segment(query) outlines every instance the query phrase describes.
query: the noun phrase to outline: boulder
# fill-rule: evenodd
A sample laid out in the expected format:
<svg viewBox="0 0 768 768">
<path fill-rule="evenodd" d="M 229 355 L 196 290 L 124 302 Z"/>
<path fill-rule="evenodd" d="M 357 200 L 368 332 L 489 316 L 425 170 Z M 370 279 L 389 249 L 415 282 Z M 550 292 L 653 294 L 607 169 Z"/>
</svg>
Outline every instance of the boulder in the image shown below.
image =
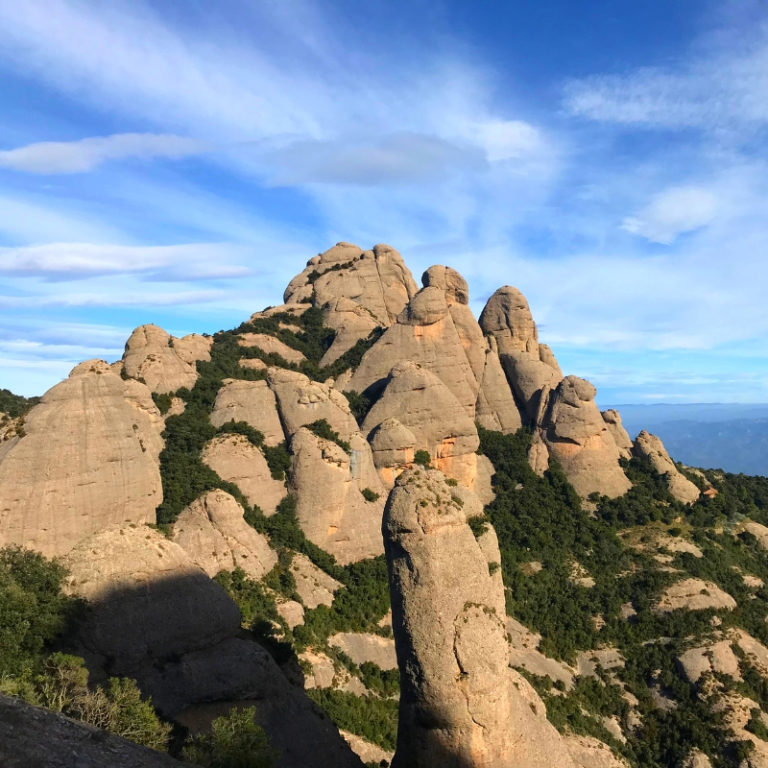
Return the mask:
<svg viewBox="0 0 768 768">
<path fill-rule="evenodd" d="M 389 419 L 395 419 L 416 437 L 414 449 L 428 451 L 432 464 L 467 487 L 473 487 L 477 474 L 477 457 L 475 452 L 480 443 L 473 420 L 448 387 L 435 373 L 413 362 L 405 361 L 397 364 L 391 369 L 383 393 L 367 414 L 362 427 L 363 433 L 375 439 L 374 430 L 379 429 Z"/>
<path fill-rule="evenodd" d="M 147 324 L 135 329 L 126 343 L 122 360 L 124 374 L 131 378 L 143 380 L 153 393 L 171 393 L 182 387 L 193 388 L 198 376 L 195 362 L 199 360 L 210 360 L 210 350 L 213 339 L 195 334 L 177 340 L 157 325 Z"/>
<path fill-rule="evenodd" d="M 266 445 L 273 446 L 282 442 L 285 438 L 277 408 L 275 396 L 265 381 L 251 381 L 236 379 L 224 379 L 216 398 L 210 419 L 214 426 L 219 427 L 228 422 L 245 422 L 262 433 Z"/>
<path fill-rule="evenodd" d="M 592 384 L 575 376 L 569 376 L 563 379 L 549 398 L 547 409 L 542 421 L 541 435 L 548 448 L 550 456 L 559 462 L 569 480 L 580 495 L 585 498 L 594 492 L 611 497 L 616 497 L 626 493 L 631 484 L 619 464 L 620 452 L 594 401 L 596 390 Z"/>
<path fill-rule="evenodd" d="M 397 669 L 397 660 L 394 641 L 390 638 L 380 636 L 369 633 L 341 632 L 328 637 L 328 642 L 330 646 L 339 648 L 356 664 L 360 665 L 366 662 L 372 663 L 384 670 Z"/>
<path fill-rule="evenodd" d="M 286 489 L 284 481 L 274 479 L 265 458 L 260 449 L 245 436 L 231 433 L 225 433 L 215 437 L 204 446 L 201 457 L 203 462 L 212 469 L 224 480 L 236 484 L 251 505 L 256 505 L 268 516 L 274 514 L 277 507 L 286 494 Z"/>
<path fill-rule="evenodd" d="M 361 491 L 366 487 L 370 488 L 371 477 L 365 486 L 361 486 L 354 473 L 356 458 L 334 442 L 319 437 L 305 428 L 300 428 L 291 439 L 292 463 L 292 488 L 296 493 L 298 521 L 306 536 L 313 542 L 334 556 L 342 565 L 381 554 L 383 550 L 380 532 L 380 523 L 384 505 L 383 488 L 379 482 L 371 490 L 380 495 L 376 501 L 367 501 Z"/>
<path fill-rule="evenodd" d="M 392 768 L 442 765 L 447 768 L 527 766 L 533 768 L 555 765 L 574 768 L 561 738 L 545 718 L 544 706 L 522 677 L 509 668 L 508 646 L 505 638 L 503 585 L 499 568 L 489 567 L 501 561 L 494 531 L 489 527 L 478 542 L 465 520 L 481 507 L 470 490 L 449 486 L 441 472 L 415 469 L 400 474 L 385 510 L 383 530 L 389 572 L 395 642 L 401 677 L 401 691 L 397 749 Z"/>
<path fill-rule="evenodd" d="M 670 613 L 676 609 L 697 610 L 704 610 L 709 608 L 718 609 L 734 610 L 737 606 L 736 602 L 732 596 L 713 583 L 694 578 L 689 578 L 674 583 L 665 590 L 653 610 L 658 614 Z"/>
<path fill-rule="evenodd" d="M 723 639 L 709 643 L 704 646 L 690 648 L 681 654 L 678 661 L 687 680 L 692 684 L 696 684 L 703 675 L 713 672 L 728 675 L 735 680 L 741 680 L 738 657 L 733 653 L 731 639 Z"/>
<path fill-rule="evenodd" d="M 683 475 L 677 468 L 667 452 L 660 438 L 643 430 L 638 435 L 634 442 L 632 451 L 635 456 L 649 461 L 651 465 L 659 474 L 663 475 L 670 492 L 675 498 L 684 503 L 691 504 L 699 498 L 700 492 L 697 486 Z"/>
<path fill-rule="evenodd" d="M 158 459 L 164 443 L 160 435 L 164 424 L 147 387 L 136 380 L 124 380 L 103 361 L 92 359 L 75 367 L 68 378 L 47 392 L 41 402 L 25 415 L 24 436 L 5 441 L 0 470 L 0 546 L 19 544 L 39 551 L 48 556 L 63 555 L 91 534 L 107 526 L 124 521 L 142 523 L 155 520 L 155 509 L 163 499 Z"/>
<path fill-rule="evenodd" d="M 623 426 L 619 412 L 614 409 L 609 409 L 600 413 L 608 428 L 620 453 L 623 458 L 630 458 L 633 446 L 632 440 L 626 430 Z"/>
<path fill-rule="evenodd" d="M 384 486 L 388 489 L 392 488 L 398 474 L 408 467 L 412 465 L 415 453 L 416 439 L 412 431 L 395 418 L 390 417 L 385 419 L 370 432 L 369 441 L 371 446 L 374 463 L 380 474 Z"/>
<path fill-rule="evenodd" d="M 259 580 L 277 564 L 277 556 L 264 536 L 256 531 L 245 521 L 243 508 L 231 495 L 217 488 L 205 493 L 182 511 L 173 527 L 172 540 L 184 549 L 194 563 L 212 577 L 222 570 L 231 571 L 239 566 L 249 577 Z"/>
</svg>

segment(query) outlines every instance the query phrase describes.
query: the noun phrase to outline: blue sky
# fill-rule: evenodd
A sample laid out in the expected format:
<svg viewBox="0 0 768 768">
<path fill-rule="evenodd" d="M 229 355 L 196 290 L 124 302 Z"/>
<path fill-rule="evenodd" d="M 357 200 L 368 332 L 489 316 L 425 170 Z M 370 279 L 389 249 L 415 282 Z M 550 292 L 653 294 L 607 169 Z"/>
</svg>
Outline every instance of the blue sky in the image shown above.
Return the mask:
<svg viewBox="0 0 768 768">
<path fill-rule="evenodd" d="M 768 8 L 761 2 L 719 0 L 494 2 L 484 1 L 204 2 L 34 0 L 0 5 L 0 387 L 36 395 L 63 378 L 77 361 L 92 357 L 117 359 L 133 326 L 152 321 L 177 334 L 233 327 L 255 310 L 281 302 L 282 289 L 312 255 L 343 239 L 368 247 L 384 241 L 399 249 L 416 276 L 433 263 L 453 265 L 468 278 L 475 312 L 500 284 L 516 285 L 528 297 L 543 340 L 552 346 L 565 372 L 586 376 L 598 386 L 600 402 L 767 402 L 768 398 Z"/>
</svg>

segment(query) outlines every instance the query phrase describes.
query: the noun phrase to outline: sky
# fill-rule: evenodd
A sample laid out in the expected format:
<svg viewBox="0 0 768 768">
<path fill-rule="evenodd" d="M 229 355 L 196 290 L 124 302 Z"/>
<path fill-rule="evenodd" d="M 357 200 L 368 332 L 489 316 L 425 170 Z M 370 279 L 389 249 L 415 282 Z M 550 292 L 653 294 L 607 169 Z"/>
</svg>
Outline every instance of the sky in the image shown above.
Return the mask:
<svg viewBox="0 0 768 768">
<path fill-rule="evenodd" d="M 175 335 L 232 328 L 259 309 L 282 302 L 282 290 L 308 259 L 343 239 L 367 248 L 384 241 L 400 251 L 417 279 L 431 264 L 448 264 L 468 278 L 475 314 L 498 286 L 516 285 L 528 298 L 542 341 L 551 345 L 564 371 L 593 380 L 601 403 L 768 402 L 768 5 L 756 0 L 670 0 L 642 3 L 619 0 L 472 0 L 305 0 L 163 1 L 0 0 L 0 386 L 25 395 L 41 394 L 84 358 L 118 359 L 132 328 L 152 321 Z"/>
</svg>

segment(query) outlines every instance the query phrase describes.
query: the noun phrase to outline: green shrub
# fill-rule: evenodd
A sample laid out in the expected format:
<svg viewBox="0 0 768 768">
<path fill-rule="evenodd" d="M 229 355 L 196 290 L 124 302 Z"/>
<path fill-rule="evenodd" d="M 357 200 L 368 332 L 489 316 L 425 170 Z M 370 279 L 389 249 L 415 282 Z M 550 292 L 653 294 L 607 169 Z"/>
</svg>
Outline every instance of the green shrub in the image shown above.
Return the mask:
<svg viewBox="0 0 768 768">
<path fill-rule="evenodd" d="M 371 488 L 366 487 L 361 492 L 366 501 L 371 502 L 375 502 L 380 498 L 380 494 L 376 493 Z"/>
<path fill-rule="evenodd" d="M 277 754 L 271 747 L 264 729 L 253 721 L 257 713 L 255 706 L 243 709 L 233 708 L 228 715 L 217 718 L 213 721 L 210 733 L 193 736 L 185 745 L 182 754 L 183 759 L 205 768 L 270 768 L 274 765 Z"/>
<path fill-rule="evenodd" d="M 338 432 L 333 429 L 327 420 L 323 418 L 315 421 L 304 426 L 317 436 L 324 439 L 334 442 L 342 448 L 345 452 L 350 453 L 351 449 L 349 442 L 342 440 Z"/>
<path fill-rule="evenodd" d="M 430 467 L 431 458 L 429 452 L 425 450 L 421 449 L 415 452 L 414 459 L 414 463 L 423 467 L 428 468 Z"/>
</svg>

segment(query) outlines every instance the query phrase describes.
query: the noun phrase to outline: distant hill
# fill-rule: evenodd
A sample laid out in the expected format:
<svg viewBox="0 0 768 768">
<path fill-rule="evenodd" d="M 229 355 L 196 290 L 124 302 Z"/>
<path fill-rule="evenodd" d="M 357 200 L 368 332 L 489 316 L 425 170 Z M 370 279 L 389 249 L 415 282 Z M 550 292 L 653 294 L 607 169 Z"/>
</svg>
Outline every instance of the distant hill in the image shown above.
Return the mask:
<svg viewBox="0 0 768 768">
<path fill-rule="evenodd" d="M 677 460 L 693 466 L 709 468 L 721 468 L 731 472 L 758 475 L 768 475 L 768 404 L 669 404 L 637 405 L 627 404 L 613 406 L 621 413 L 623 424 L 633 437 L 643 428 L 660 436 L 671 456 Z"/>
</svg>

